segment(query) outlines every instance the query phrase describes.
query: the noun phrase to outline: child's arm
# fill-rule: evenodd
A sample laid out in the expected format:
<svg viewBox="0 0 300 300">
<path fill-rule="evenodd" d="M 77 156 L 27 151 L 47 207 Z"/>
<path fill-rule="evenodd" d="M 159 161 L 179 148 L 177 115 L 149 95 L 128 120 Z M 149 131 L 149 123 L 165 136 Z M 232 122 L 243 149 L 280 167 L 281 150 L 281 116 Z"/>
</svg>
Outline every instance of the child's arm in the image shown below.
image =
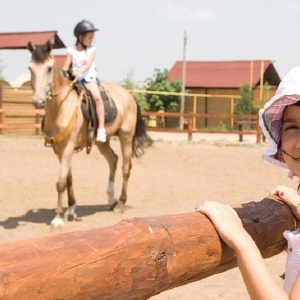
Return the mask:
<svg viewBox="0 0 300 300">
<path fill-rule="evenodd" d="M 241 221 L 234 210 L 229 205 L 225 205 L 215 202 L 206 202 L 197 208 L 197 211 L 204 213 L 211 220 L 223 241 L 231 248 L 235 251 L 239 267 L 251 299 L 260 300 L 273 300 L 289 299 L 288 295 L 283 290 L 276 282 L 267 268 L 258 248 L 253 240 L 243 227 Z"/>
<path fill-rule="evenodd" d="M 284 292 L 282 288 L 277 284 L 272 275 L 267 268 L 259 250 L 253 240 L 245 241 L 244 245 L 239 245 L 234 249 L 236 253 L 238 265 L 240 269 L 241 273 L 249 294 L 250 298 L 254 300 L 289 299 L 288 295 Z"/>
<path fill-rule="evenodd" d="M 72 62 L 72 58 L 70 54 L 68 53 L 62 69 L 65 71 L 68 71 Z"/>
</svg>

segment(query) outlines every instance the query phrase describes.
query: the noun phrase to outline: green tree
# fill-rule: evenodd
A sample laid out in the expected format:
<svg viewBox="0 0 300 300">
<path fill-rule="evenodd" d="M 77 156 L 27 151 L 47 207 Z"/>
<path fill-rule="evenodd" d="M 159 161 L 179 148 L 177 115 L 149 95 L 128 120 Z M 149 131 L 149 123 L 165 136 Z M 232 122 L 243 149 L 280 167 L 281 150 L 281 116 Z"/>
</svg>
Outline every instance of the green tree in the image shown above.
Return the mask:
<svg viewBox="0 0 300 300">
<path fill-rule="evenodd" d="M 262 89 L 262 98 L 257 99 L 255 102 L 254 106 L 254 110 L 257 111 L 264 106 L 264 105 L 270 98 L 270 90 L 271 88 L 268 82 L 266 81 L 263 86 Z"/>
<path fill-rule="evenodd" d="M 146 98 L 145 97 L 142 93 L 137 93 L 133 92 L 132 95 L 140 107 L 141 111 L 145 111 L 149 109 L 149 105 Z M 138 90 L 139 88 L 135 86 L 134 82 L 133 84 L 132 76 L 129 74 L 128 73 L 126 77 L 124 80 L 123 87 L 129 90 L 136 89 L 134 90 Z"/>
<path fill-rule="evenodd" d="M 237 103 L 235 104 L 234 111 L 235 114 L 252 114 L 253 110 L 252 90 L 249 84 L 245 84 L 240 87 L 239 92 L 241 97 Z"/>
<path fill-rule="evenodd" d="M 149 91 L 172 92 L 181 92 L 181 86 L 182 84 L 180 80 L 167 81 L 168 77 L 168 69 L 161 70 L 155 68 L 153 77 L 146 80 L 146 90 Z M 149 105 L 149 109 L 152 111 L 162 110 L 169 111 L 176 111 L 179 106 L 180 100 L 180 96 L 172 95 L 147 94 L 146 94 L 145 96 Z"/>
</svg>

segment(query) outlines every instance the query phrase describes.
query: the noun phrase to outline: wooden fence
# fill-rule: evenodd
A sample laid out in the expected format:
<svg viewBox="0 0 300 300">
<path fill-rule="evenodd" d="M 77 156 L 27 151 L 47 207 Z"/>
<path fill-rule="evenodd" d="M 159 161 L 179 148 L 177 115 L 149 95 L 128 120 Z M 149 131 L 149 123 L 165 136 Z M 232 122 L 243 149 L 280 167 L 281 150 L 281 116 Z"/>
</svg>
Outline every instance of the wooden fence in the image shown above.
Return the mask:
<svg viewBox="0 0 300 300">
<path fill-rule="evenodd" d="M 134 300 L 143 300 L 167 290 L 196 281 L 227 270 L 236 266 L 236 258 L 233 251 L 222 242 L 209 219 L 198 212 L 183 214 L 125 220 L 113 226 L 84 231 L 59 234 L 35 239 L 5 243 L 0 243 L 0 296 L 1 300 L 12 299 L 86 299 L 117 300 L 121 299 Z M 266 198 L 259 202 L 251 202 L 234 207 L 241 219 L 245 228 L 252 237 L 265 258 L 278 254 L 286 249 L 286 241 L 282 234 L 285 229 L 294 230 L 299 224 L 288 206 L 274 199 Z"/>
<path fill-rule="evenodd" d="M 143 112 L 148 131 L 164 132 L 181 133 L 179 132 L 187 133 L 187 140 L 192 141 L 193 133 L 211 133 L 234 134 L 239 134 L 239 141 L 243 142 L 243 135 L 245 134 L 256 135 L 256 142 L 260 144 L 261 140 L 265 141 L 265 137 L 263 135 L 260 127 L 258 123 L 258 115 L 245 115 L 223 114 L 214 114 L 192 113 L 166 112 Z M 208 119 L 220 119 L 218 120 L 230 119 L 230 122 L 235 125 L 230 129 L 220 128 L 213 129 L 205 128 L 201 129 L 193 128 L 194 120 L 199 118 Z M 184 129 L 164 127 L 166 117 L 181 118 L 179 117 L 183 116 L 185 125 Z"/>
<path fill-rule="evenodd" d="M 258 115 L 244 115 L 222 114 L 211 114 L 168 112 L 142 112 L 143 117 L 148 131 L 179 133 L 186 133 L 188 142 L 193 140 L 193 133 L 210 133 L 237 134 L 239 137 L 239 141 L 243 141 L 243 135 L 246 134 L 256 135 L 256 142 L 260 143 L 262 139 L 264 140 L 261 130 L 258 124 Z M 0 134 L 2 135 L 10 133 L 19 134 L 26 133 L 38 135 L 41 133 L 41 121 L 44 114 L 44 109 L 0 109 Z M 230 122 L 236 125 L 231 129 L 224 129 L 220 128 L 214 129 L 199 129 L 193 128 L 194 120 L 198 118 L 213 119 L 225 120 L 223 119 L 230 119 Z M 183 116 L 185 125 L 183 129 L 165 127 L 166 118 L 179 118 Z"/>
<path fill-rule="evenodd" d="M 32 134 L 39 135 L 41 132 L 41 120 L 45 113 L 43 109 L 0 109 L 0 134 L 3 135 L 8 133 L 21 134 L 25 132 L 27 134 Z"/>
</svg>

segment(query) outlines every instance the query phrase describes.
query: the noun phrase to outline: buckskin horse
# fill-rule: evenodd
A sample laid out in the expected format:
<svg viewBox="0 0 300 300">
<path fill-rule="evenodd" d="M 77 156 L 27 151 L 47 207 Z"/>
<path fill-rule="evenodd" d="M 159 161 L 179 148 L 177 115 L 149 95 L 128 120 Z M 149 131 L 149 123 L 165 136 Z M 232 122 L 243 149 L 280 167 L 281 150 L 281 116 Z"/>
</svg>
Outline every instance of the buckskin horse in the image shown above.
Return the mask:
<svg viewBox="0 0 300 300">
<path fill-rule="evenodd" d="M 50 222 L 53 227 L 64 225 L 63 193 L 67 190 L 68 198 L 68 213 L 71 217 L 76 219 L 76 201 L 74 195 L 72 180 L 71 162 L 74 151 L 86 147 L 90 136 L 89 123 L 82 110 L 82 102 L 88 92 L 84 90 L 78 91 L 75 82 L 66 77 L 61 69 L 57 66 L 51 53 L 52 47 L 49 42 L 43 45 L 33 46 L 30 41 L 27 48 L 31 53 L 31 60 L 29 64 L 33 94 L 32 103 L 37 108 L 44 108 L 45 112 L 42 128 L 46 144 L 52 147 L 60 162 L 59 176 L 56 186 L 58 197 L 58 201 L 54 219 Z M 102 86 L 109 96 L 109 100 L 113 100 L 116 113 L 114 119 L 105 124 L 108 140 L 104 143 L 96 143 L 100 152 L 107 160 L 110 172 L 107 190 L 109 208 L 123 212 L 125 203 L 127 199 L 127 187 L 132 165 L 132 157 L 139 157 L 144 153 L 144 149 L 152 144 L 152 140 L 147 133 L 138 104 L 129 92 L 120 85 L 110 84 Z M 113 135 L 117 135 L 120 143 L 123 160 L 122 170 L 123 178 L 121 195 L 118 201 L 114 199 L 114 183 L 118 157 L 110 146 L 110 139 Z"/>
</svg>

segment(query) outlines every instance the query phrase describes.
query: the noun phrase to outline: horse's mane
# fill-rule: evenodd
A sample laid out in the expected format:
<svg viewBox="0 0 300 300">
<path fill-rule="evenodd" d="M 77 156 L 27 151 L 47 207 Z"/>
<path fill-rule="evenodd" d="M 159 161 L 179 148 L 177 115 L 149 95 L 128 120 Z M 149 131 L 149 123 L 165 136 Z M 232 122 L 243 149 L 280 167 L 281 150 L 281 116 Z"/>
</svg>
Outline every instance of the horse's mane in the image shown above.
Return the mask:
<svg viewBox="0 0 300 300">
<path fill-rule="evenodd" d="M 32 52 L 32 60 L 38 63 L 43 63 L 47 60 L 50 55 L 49 48 L 48 49 L 47 45 L 37 45 Z"/>
</svg>

